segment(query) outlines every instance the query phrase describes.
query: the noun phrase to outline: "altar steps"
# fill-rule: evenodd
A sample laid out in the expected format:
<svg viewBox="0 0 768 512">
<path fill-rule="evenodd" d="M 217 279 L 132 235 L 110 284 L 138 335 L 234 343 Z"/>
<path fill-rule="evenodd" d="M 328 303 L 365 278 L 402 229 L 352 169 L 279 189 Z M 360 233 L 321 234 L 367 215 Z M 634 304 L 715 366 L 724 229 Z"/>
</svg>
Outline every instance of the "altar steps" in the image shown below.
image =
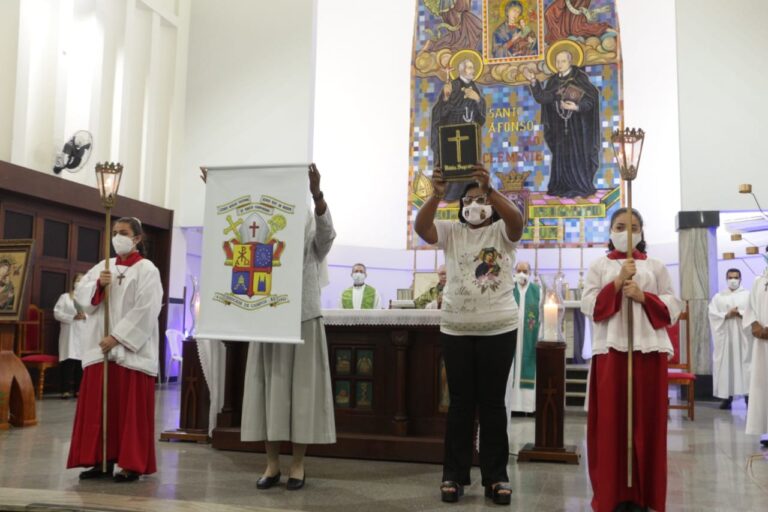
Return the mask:
<svg viewBox="0 0 768 512">
<path fill-rule="evenodd" d="M 565 393 L 566 406 L 572 406 L 583 407 L 586 400 L 589 364 L 566 364 Z"/>
</svg>

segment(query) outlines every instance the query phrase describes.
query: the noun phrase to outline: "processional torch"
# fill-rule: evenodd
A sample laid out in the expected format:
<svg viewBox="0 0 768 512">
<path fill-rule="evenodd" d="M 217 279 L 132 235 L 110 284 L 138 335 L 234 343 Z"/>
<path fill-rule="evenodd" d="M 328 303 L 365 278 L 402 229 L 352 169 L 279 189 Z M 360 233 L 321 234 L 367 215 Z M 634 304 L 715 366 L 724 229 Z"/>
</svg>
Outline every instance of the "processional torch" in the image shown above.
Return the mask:
<svg viewBox="0 0 768 512">
<path fill-rule="evenodd" d="M 626 182 L 626 194 L 628 211 L 627 234 L 627 261 L 633 261 L 633 252 L 634 248 L 632 226 L 632 183 L 637 176 L 645 134 L 642 129 L 626 128 L 613 132 L 611 139 L 615 157 L 621 177 Z M 633 363 L 634 341 L 633 337 L 634 329 L 633 307 L 632 300 L 627 298 L 627 337 L 628 341 L 627 384 L 627 486 L 632 488 L 634 455 L 633 438 Z"/>
<path fill-rule="evenodd" d="M 104 259 L 105 263 L 105 270 L 109 270 L 110 255 L 111 211 L 115 204 L 123 167 L 120 163 L 105 162 L 96 164 L 96 177 L 102 203 L 105 209 Z M 108 352 L 103 355 L 102 404 L 102 472 L 107 473 L 107 435 L 108 387 Z M 104 321 L 104 337 L 110 336 L 109 286 L 105 286 L 103 292 L 103 298 L 102 302 Z"/>
</svg>

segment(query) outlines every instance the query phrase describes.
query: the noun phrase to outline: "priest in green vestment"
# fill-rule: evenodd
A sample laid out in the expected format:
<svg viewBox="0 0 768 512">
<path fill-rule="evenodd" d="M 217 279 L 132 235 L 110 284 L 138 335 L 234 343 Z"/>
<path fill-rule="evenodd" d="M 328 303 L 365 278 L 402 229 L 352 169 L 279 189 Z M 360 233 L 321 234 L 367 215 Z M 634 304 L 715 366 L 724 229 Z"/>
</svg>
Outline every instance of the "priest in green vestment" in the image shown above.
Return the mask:
<svg viewBox="0 0 768 512">
<path fill-rule="evenodd" d="M 339 302 L 340 309 L 380 309 L 380 305 L 381 299 L 376 289 L 364 283 L 367 277 L 367 270 L 365 265 L 361 263 L 357 263 L 352 267 L 351 276 L 353 281 L 353 285 L 343 291 Z"/>
<path fill-rule="evenodd" d="M 442 303 L 442 292 L 447 280 L 446 265 L 440 265 L 437 270 L 438 279 L 438 283 L 419 295 L 414 301 L 415 308 L 420 309 L 441 309 Z"/>
<path fill-rule="evenodd" d="M 514 295 L 519 308 L 518 313 L 520 324 L 518 325 L 516 351 L 507 384 L 506 402 L 508 413 L 533 413 L 535 409 L 536 346 L 538 340 L 541 293 L 540 287 L 530 281 L 530 263 L 521 260 L 516 266 Z"/>
</svg>

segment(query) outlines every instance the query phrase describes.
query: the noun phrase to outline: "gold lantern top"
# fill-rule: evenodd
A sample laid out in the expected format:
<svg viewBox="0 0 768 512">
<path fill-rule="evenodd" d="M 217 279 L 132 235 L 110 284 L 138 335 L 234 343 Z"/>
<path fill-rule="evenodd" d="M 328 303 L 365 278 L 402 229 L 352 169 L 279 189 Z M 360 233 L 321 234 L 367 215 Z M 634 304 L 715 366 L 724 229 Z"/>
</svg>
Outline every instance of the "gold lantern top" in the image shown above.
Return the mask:
<svg viewBox="0 0 768 512">
<path fill-rule="evenodd" d="M 623 131 L 619 130 L 614 131 L 611 138 L 614 153 L 622 179 L 626 181 L 631 181 L 636 178 L 638 170 L 643 147 L 645 133 L 642 129 L 626 128 Z"/>
<path fill-rule="evenodd" d="M 115 162 L 106 162 L 102 163 L 97 163 L 95 169 L 97 182 L 102 202 L 105 208 L 111 208 L 114 206 L 120 183 L 123 168 L 122 164 Z"/>
</svg>

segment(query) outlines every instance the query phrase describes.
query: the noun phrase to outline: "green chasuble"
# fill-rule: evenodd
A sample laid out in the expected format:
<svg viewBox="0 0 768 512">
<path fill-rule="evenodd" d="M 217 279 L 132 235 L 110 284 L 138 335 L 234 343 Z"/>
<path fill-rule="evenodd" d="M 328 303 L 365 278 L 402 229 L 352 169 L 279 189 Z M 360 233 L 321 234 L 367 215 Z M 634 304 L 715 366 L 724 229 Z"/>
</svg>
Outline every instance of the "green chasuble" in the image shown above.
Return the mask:
<svg viewBox="0 0 768 512">
<path fill-rule="evenodd" d="M 361 309 L 373 309 L 374 307 L 376 296 L 376 290 L 372 287 L 368 285 L 364 285 L 363 296 L 361 304 Z M 342 294 L 342 309 L 354 309 L 353 304 L 353 288 L 349 286 Z"/>
<path fill-rule="evenodd" d="M 417 309 L 425 309 L 428 304 L 432 302 L 437 300 L 442 292 L 442 290 L 437 288 L 439 286 L 433 286 L 423 293 L 418 297 L 414 300 L 414 304 Z"/>
<path fill-rule="evenodd" d="M 539 312 L 540 296 L 541 292 L 539 286 L 530 283 L 525 295 L 524 316 L 520 318 L 520 324 L 518 328 L 523 328 L 523 346 L 521 362 L 520 381 L 520 387 L 523 389 L 534 389 L 535 385 L 536 361 L 536 343 L 538 339 L 539 329 Z M 517 285 L 514 290 L 514 296 L 518 304 L 520 304 L 520 293 L 519 288 Z"/>
</svg>

